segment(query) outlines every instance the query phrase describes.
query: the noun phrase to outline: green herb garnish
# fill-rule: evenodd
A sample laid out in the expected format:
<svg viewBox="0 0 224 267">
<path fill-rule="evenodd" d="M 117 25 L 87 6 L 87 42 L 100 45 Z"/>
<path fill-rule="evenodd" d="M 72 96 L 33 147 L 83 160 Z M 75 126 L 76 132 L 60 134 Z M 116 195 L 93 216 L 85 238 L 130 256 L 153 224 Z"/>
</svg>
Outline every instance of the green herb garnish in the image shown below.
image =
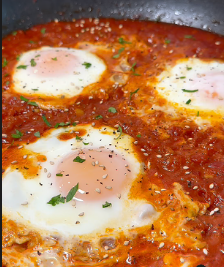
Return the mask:
<svg viewBox="0 0 224 267">
<path fill-rule="evenodd" d="M 137 89 L 133 92 L 130 92 L 130 99 L 131 99 L 133 95 L 137 93 L 139 90 L 139 88 Z"/>
<path fill-rule="evenodd" d="M 16 69 L 27 69 L 28 65 L 20 65 L 16 67 L 18 68 Z"/>
<path fill-rule="evenodd" d="M 30 100 L 22 96 L 20 96 L 20 98 L 21 100 L 26 102 L 28 105 L 37 106 L 38 108 L 38 104 L 36 102 L 28 101 Z"/>
<path fill-rule="evenodd" d="M 14 138 L 18 139 L 22 137 L 23 135 L 20 131 L 16 130 L 16 134 L 14 134 L 10 135 Z"/>
<path fill-rule="evenodd" d="M 197 118 L 199 115 L 199 111 L 197 111 Z"/>
<path fill-rule="evenodd" d="M 118 54 L 117 54 L 112 57 L 116 59 L 119 58 L 121 53 L 123 52 L 125 48 L 123 47 L 118 50 Z"/>
<path fill-rule="evenodd" d="M 40 89 L 31 89 L 34 91 L 38 91 Z"/>
<path fill-rule="evenodd" d="M 31 40 L 30 39 L 29 43 L 34 44 L 36 44 L 36 42 L 35 42 Z"/>
<path fill-rule="evenodd" d="M 135 72 L 135 67 L 137 63 L 135 62 L 131 67 L 131 69 L 133 73 L 133 75 L 137 76 L 141 76 L 142 75 Z"/>
<path fill-rule="evenodd" d="M 62 122 L 60 123 L 58 123 L 53 127 L 58 128 L 59 126 L 62 127 L 70 125 L 70 122 L 65 122 L 67 123 Z"/>
<path fill-rule="evenodd" d="M 111 207 L 112 205 L 113 204 L 106 201 L 105 204 L 102 205 L 102 209 L 103 208 Z"/>
<path fill-rule="evenodd" d="M 191 39 L 195 37 L 191 35 L 190 35 L 185 35 L 184 38 L 189 39 Z"/>
<path fill-rule="evenodd" d="M 63 174 L 61 173 L 57 173 L 56 176 L 63 176 Z"/>
<path fill-rule="evenodd" d="M 179 77 L 179 79 L 185 79 L 186 77 L 187 76 L 183 76 Z"/>
<path fill-rule="evenodd" d="M 37 64 L 34 59 L 33 60 L 32 58 L 30 62 L 32 67 L 35 67 Z"/>
<path fill-rule="evenodd" d="M 77 185 L 72 188 L 69 192 L 66 198 L 66 202 L 68 202 L 72 200 L 79 188 L 79 183 L 77 183 Z"/>
<path fill-rule="evenodd" d="M 192 90 L 182 89 L 183 92 L 192 93 L 198 92 L 199 90 L 198 89 L 194 90 Z"/>
<path fill-rule="evenodd" d="M 39 54 L 35 56 L 35 58 L 40 57 L 40 54 Z"/>
<path fill-rule="evenodd" d="M 117 111 L 114 107 L 110 107 L 108 110 L 108 112 L 115 113 L 113 114 L 117 113 Z"/>
<path fill-rule="evenodd" d="M 72 161 L 75 162 L 82 163 L 86 161 L 86 160 L 81 158 L 78 156 Z"/>
<path fill-rule="evenodd" d="M 52 198 L 51 199 L 47 204 L 49 204 L 53 206 L 55 206 L 61 203 L 65 203 L 65 198 L 60 196 L 62 195 L 61 194 Z"/>
<path fill-rule="evenodd" d="M 8 64 L 8 60 L 7 62 L 6 58 L 3 59 L 2 68 L 3 68 L 7 66 Z"/>
<path fill-rule="evenodd" d="M 41 31 L 42 34 L 45 34 L 46 32 L 46 28 L 42 28 Z"/>
<path fill-rule="evenodd" d="M 7 81 L 6 83 L 7 87 L 10 83 L 10 81 Z"/>
<path fill-rule="evenodd" d="M 53 58 L 52 59 L 52 60 L 57 61 L 57 57 Z"/>
<path fill-rule="evenodd" d="M 87 143 L 83 142 L 84 145 L 89 145 L 89 143 Z"/>
<path fill-rule="evenodd" d="M 12 34 L 14 36 L 18 35 L 17 34 L 17 31 L 13 31 Z"/>
<path fill-rule="evenodd" d="M 71 125 L 76 126 L 77 126 L 77 123 L 75 122 Z"/>
<path fill-rule="evenodd" d="M 120 44 L 133 44 L 130 42 L 126 41 L 122 38 L 119 38 L 118 40 Z"/>
<path fill-rule="evenodd" d="M 116 140 L 120 138 L 122 134 L 122 130 L 121 126 L 119 126 L 117 131 L 119 132 L 119 136 L 116 138 L 114 139 Z"/>
<path fill-rule="evenodd" d="M 192 67 L 186 67 L 186 68 L 188 71 L 192 69 Z"/>
<path fill-rule="evenodd" d="M 30 101 L 26 104 L 38 107 L 38 104 L 35 102 Z"/>
<path fill-rule="evenodd" d="M 20 56 L 17 56 L 16 59 L 18 62 L 20 60 Z"/>
<path fill-rule="evenodd" d="M 81 142 L 82 138 L 76 135 L 76 140 L 80 140 Z"/>
<path fill-rule="evenodd" d="M 28 102 L 30 100 L 22 96 L 20 96 L 20 99 L 23 101 Z"/>
<path fill-rule="evenodd" d="M 141 136 L 141 134 L 138 134 L 136 137 L 140 138 Z"/>
<path fill-rule="evenodd" d="M 102 119 L 104 117 L 102 115 L 98 115 L 94 118 L 97 120 Z"/>
<path fill-rule="evenodd" d="M 47 123 L 47 126 L 51 127 L 51 125 L 48 121 L 45 115 L 43 115 L 42 118 L 45 123 L 46 125 Z"/>
<path fill-rule="evenodd" d="M 7 72 L 4 76 L 4 77 L 8 77 L 9 75 Z"/>
<path fill-rule="evenodd" d="M 191 103 L 191 99 L 189 99 L 186 103 L 187 105 Z"/>
<path fill-rule="evenodd" d="M 35 133 L 34 132 L 34 136 L 38 137 L 39 139 L 41 136 L 39 131 Z"/>
<path fill-rule="evenodd" d="M 79 187 L 79 183 L 77 183 L 77 185 L 72 188 L 69 192 L 66 197 L 61 197 L 61 195 L 58 195 L 52 198 L 47 204 L 49 204 L 53 206 L 55 206 L 61 203 L 65 204 L 63 203 L 67 202 L 66 203 L 71 201 L 74 197 L 77 192 Z M 59 173 L 57 174 L 55 175 L 57 176 L 63 176 L 63 174 Z"/>
<path fill-rule="evenodd" d="M 168 44 L 171 42 L 169 39 L 165 39 L 165 43 Z"/>
<path fill-rule="evenodd" d="M 85 66 L 86 69 L 90 68 L 92 65 L 91 63 L 85 62 L 81 65 Z"/>
</svg>

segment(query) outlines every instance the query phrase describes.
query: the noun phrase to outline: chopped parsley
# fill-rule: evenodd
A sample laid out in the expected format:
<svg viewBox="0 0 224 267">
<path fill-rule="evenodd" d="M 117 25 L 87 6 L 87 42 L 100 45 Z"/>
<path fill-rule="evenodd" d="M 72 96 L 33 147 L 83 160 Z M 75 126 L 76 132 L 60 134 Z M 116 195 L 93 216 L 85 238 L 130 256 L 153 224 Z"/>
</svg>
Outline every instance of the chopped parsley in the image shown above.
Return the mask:
<svg viewBox="0 0 224 267">
<path fill-rule="evenodd" d="M 135 67 L 137 63 L 135 62 L 131 67 L 131 69 L 133 73 L 133 75 L 137 76 L 141 76 L 142 75 L 135 72 Z"/>
<path fill-rule="evenodd" d="M 36 106 L 38 107 L 38 104 L 36 102 L 28 101 L 30 100 L 22 96 L 20 96 L 20 99 L 25 102 L 29 105 Z"/>
<path fill-rule="evenodd" d="M 71 201 L 74 197 L 76 193 L 77 192 L 79 187 L 79 183 L 77 183 L 76 186 L 73 187 L 69 192 L 66 197 L 62 197 L 61 194 L 56 196 L 52 198 L 51 199 L 47 204 L 49 204 L 53 206 L 55 206 L 61 203 L 65 204 L 63 203 L 67 202 L 66 203 Z M 59 173 L 57 174 L 55 175 L 57 176 L 63 176 L 63 175 Z"/>
<path fill-rule="evenodd" d="M 38 107 L 38 104 L 35 102 L 30 101 L 26 104 Z"/>
<path fill-rule="evenodd" d="M 68 202 L 72 200 L 79 188 L 79 183 L 77 183 L 76 186 L 75 186 L 71 189 L 66 197 L 66 202 Z"/>
<path fill-rule="evenodd" d="M 34 91 L 38 91 L 40 89 L 31 89 Z"/>
<path fill-rule="evenodd" d="M 182 89 L 183 92 L 192 93 L 198 92 L 198 89 L 192 90 Z"/>
<path fill-rule="evenodd" d="M 168 44 L 171 42 L 169 39 L 165 39 L 165 43 Z"/>
<path fill-rule="evenodd" d="M 45 34 L 46 32 L 46 28 L 42 28 L 41 31 L 42 34 Z"/>
<path fill-rule="evenodd" d="M 135 67 L 137 63 L 136 62 L 131 66 L 131 69 L 134 73 L 135 71 L 134 67 Z"/>
<path fill-rule="evenodd" d="M 28 65 L 20 65 L 16 67 L 18 68 L 16 69 L 27 69 Z"/>
<path fill-rule="evenodd" d="M 112 205 L 113 204 L 106 201 L 105 204 L 102 205 L 102 209 L 103 208 L 111 207 Z"/>
<path fill-rule="evenodd" d="M 191 39 L 195 37 L 191 35 L 190 35 L 185 35 L 184 38 L 189 39 Z"/>
<path fill-rule="evenodd" d="M 57 57 L 53 58 L 52 59 L 52 60 L 57 61 Z"/>
<path fill-rule="evenodd" d="M 80 140 L 81 142 L 82 138 L 76 135 L 76 140 Z"/>
<path fill-rule="evenodd" d="M 140 138 L 141 136 L 141 134 L 138 134 L 136 137 Z"/>
<path fill-rule="evenodd" d="M 59 126 L 62 127 L 70 125 L 70 122 L 65 122 L 67 123 L 62 122 L 60 123 L 58 123 L 53 127 L 58 128 Z"/>
<path fill-rule="evenodd" d="M 8 73 L 4 75 L 4 77 L 8 77 L 10 75 Z"/>
<path fill-rule="evenodd" d="M 34 132 L 34 136 L 38 137 L 39 139 L 41 136 L 39 131 L 35 133 Z"/>
<path fill-rule="evenodd" d="M 186 68 L 188 71 L 192 69 L 192 67 L 186 67 Z"/>
<path fill-rule="evenodd" d="M 139 88 L 137 89 L 133 92 L 130 92 L 130 99 L 131 99 L 133 95 L 137 93 L 139 90 Z"/>
<path fill-rule="evenodd" d="M 187 76 L 183 76 L 179 77 L 179 79 L 185 79 L 186 77 Z"/>
<path fill-rule="evenodd" d="M 33 60 L 32 58 L 30 62 L 32 67 L 35 67 L 37 64 L 34 59 Z"/>
<path fill-rule="evenodd" d="M 45 123 L 46 125 L 47 123 L 47 126 L 51 127 L 51 125 L 48 121 L 45 115 L 43 115 L 42 118 Z"/>
<path fill-rule="evenodd" d="M 16 59 L 18 62 L 20 60 L 20 56 L 17 56 Z"/>
<path fill-rule="evenodd" d="M 36 44 L 36 42 L 35 42 L 31 40 L 30 39 L 29 43 L 34 44 Z"/>
<path fill-rule="evenodd" d="M 117 111 L 114 107 L 110 107 L 108 110 L 108 112 L 115 113 L 113 114 L 117 113 Z"/>
<path fill-rule="evenodd" d="M 117 131 L 119 132 L 119 136 L 116 138 L 114 139 L 116 140 L 120 138 L 122 134 L 122 130 L 121 126 L 119 126 Z"/>
<path fill-rule="evenodd" d="M 84 145 L 89 145 L 89 143 L 87 143 L 83 142 Z"/>
<path fill-rule="evenodd" d="M 61 203 L 65 203 L 65 198 L 60 196 L 62 195 L 61 194 L 59 195 L 58 195 L 54 197 L 50 198 L 52 199 L 46 204 L 49 204 L 53 206 L 55 206 Z"/>
<path fill-rule="evenodd" d="M 64 175 L 61 173 L 57 173 L 56 176 L 58 176 L 62 177 Z"/>
<path fill-rule="evenodd" d="M 119 58 L 121 53 L 123 52 L 125 48 L 123 47 L 118 50 L 118 54 L 114 55 L 113 58 L 115 59 Z"/>
<path fill-rule="evenodd" d="M 40 54 L 39 54 L 35 56 L 35 58 L 40 57 Z"/>
<path fill-rule="evenodd" d="M 118 39 L 119 43 L 122 44 L 133 44 L 131 42 L 125 41 L 122 37 Z"/>
<path fill-rule="evenodd" d="M 86 160 L 81 158 L 78 156 L 72 161 L 75 162 L 82 163 L 86 161 Z"/>
<path fill-rule="evenodd" d="M 10 135 L 14 138 L 18 139 L 22 137 L 24 135 L 18 130 L 16 130 L 16 134 L 14 134 Z"/>
<path fill-rule="evenodd" d="M 102 119 L 104 117 L 102 115 L 98 115 L 94 118 L 97 120 Z"/>
<path fill-rule="evenodd" d="M 20 96 L 20 99 L 23 101 L 28 102 L 30 100 L 22 96 Z"/>
<path fill-rule="evenodd" d="M 12 34 L 14 36 L 18 35 L 17 34 L 17 31 L 13 31 Z"/>
<path fill-rule="evenodd" d="M 86 69 L 90 68 L 92 65 L 91 63 L 85 62 L 81 65 L 85 66 Z"/>
<path fill-rule="evenodd" d="M 197 111 L 197 118 L 199 115 L 199 111 Z"/>
<path fill-rule="evenodd" d="M 7 87 L 10 83 L 10 81 L 7 81 L 6 83 Z"/>
<path fill-rule="evenodd" d="M 71 125 L 76 126 L 77 126 L 77 123 L 75 122 Z"/>
<path fill-rule="evenodd" d="M 3 68 L 7 66 L 8 64 L 8 60 L 7 62 L 6 58 L 3 59 L 2 68 Z"/>
<path fill-rule="evenodd" d="M 186 103 L 188 106 L 191 102 L 191 99 L 189 99 Z"/>
</svg>

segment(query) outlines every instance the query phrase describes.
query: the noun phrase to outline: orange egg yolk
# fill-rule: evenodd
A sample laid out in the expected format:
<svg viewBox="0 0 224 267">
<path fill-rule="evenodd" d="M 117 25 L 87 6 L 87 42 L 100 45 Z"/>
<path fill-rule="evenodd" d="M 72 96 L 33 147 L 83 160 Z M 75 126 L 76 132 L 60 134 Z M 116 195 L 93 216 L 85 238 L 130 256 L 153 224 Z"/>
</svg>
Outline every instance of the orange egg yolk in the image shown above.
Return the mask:
<svg viewBox="0 0 224 267">
<path fill-rule="evenodd" d="M 81 201 L 90 201 L 105 200 L 112 196 L 119 196 L 126 184 L 132 180 L 132 172 L 126 159 L 120 154 L 118 154 L 113 151 L 104 149 L 94 150 L 83 149 L 76 151 L 72 154 L 68 155 L 58 166 L 55 176 L 60 193 L 64 196 L 66 196 L 72 187 L 79 183 L 79 187 L 83 192 L 78 191 L 78 193 L 74 196 Z M 77 162 L 73 161 L 78 158 L 83 160 L 83 162 Z"/>
</svg>

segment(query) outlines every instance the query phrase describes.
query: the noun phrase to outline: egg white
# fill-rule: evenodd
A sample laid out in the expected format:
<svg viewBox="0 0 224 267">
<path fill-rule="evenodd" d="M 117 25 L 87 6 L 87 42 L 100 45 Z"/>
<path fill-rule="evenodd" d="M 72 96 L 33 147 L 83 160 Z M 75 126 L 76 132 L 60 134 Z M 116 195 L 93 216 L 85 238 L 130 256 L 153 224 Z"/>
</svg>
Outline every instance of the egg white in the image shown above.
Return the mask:
<svg viewBox="0 0 224 267">
<path fill-rule="evenodd" d="M 155 86 L 159 95 L 165 98 L 174 105 L 188 109 L 199 111 L 215 111 L 224 114 L 224 92 L 223 88 L 224 80 L 224 63 L 219 60 L 205 60 L 194 58 L 184 59 L 178 60 L 174 66 L 169 66 L 157 77 L 158 81 Z M 184 90 L 188 90 L 190 92 L 184 92 Z"/>
<path fill-rule="evenodd" d="M 69 237 L 75 235 L 90 235 L 98 233 L 104 234 L 107 228 L 124 231 L 134 227 L 139 227 L 148 224 L 157 218 L 159 214 L 155 210 L 151 204 L 144 200 L 135 200 L 129 198 L 129 191 L 133 181 L 142 173 L 142 167 L 133 146 L 133 138 L 123 133 L 119 140 L 114 139 L 118 134 L 115 129 L 108 127 L 94 128 L 89 125 L 81 125 L 81 126 L 61 128 L 52 130 L 44 137 L 42 137 L 34 143 L 24 146 L 24 149 L 46 156 L 47 160 L 46 162 L 39 163 L 42 168 L 38 177 L 31 179 L 25 179 L 19 170 L 12 171 L 10 167 L 5 172 L 3 180 L 3 214 L 9 218 L 21 223 L 29 227 L 58 234 Z M 120 154 L 130 163 L 129 168 L 131 169 L 133 180 L 129 181 L 121 193 L 121 198 L 114 196 L 108 197 L 107 201 L 112 203 L 112 207 L 106 208 L 102 208 L 102 201 L 95 201 L 87 205 L 83 202 L 76 202 L 75 208 L 71 202 L 54 206 L 54 207 L 46 203 L 53 197 L 59 194 L 58 189 L 54 184 L 54 177 L 47 178 L 47 174 L 55 172 L 55 168 L 66 155 L 78 149 L 97 149 L 102 146 Z M 85 129 L 86 133 L 83 137 L 83 142 L 78 141 L 74 138 L 66 141 L 62 141 L 58 138 L 61 133 L 75 131 L 79 131 Z M 85 216 L 78 216 L 84 211 Z M 90 144 L 84 146 L 83 143 L 85 142 Z M 75 197 L 79 197 L 80 193 L 77 193 Z M 46 167 L 47 173 L 43 171 Z M 54 165 L 49 164 L 53 161 Z M 77 220 L 81 223 L 76 224 Z"/>
<path fill-rule="evenodd" d="M 98 81 L 99 81 L 103 73 L 107 67 L 101 58 L 90 52 L 83 50 L 68 48 L 42 47 L 35 50 L 31 50 L 22 54 L 14 69 L 13 79 L 14 89 L 17 93 L 28 96 L 39 96 L 42 98 L 46 97 L 61 98 L 70 98 L 80 94 L 85 87 Z M 32 67 L 31 60 L 35 62 Z M 21 66 L 26 66 L 24 70 Z M 85 63 L 91 64 L 87 66 Z"/>
</svg>

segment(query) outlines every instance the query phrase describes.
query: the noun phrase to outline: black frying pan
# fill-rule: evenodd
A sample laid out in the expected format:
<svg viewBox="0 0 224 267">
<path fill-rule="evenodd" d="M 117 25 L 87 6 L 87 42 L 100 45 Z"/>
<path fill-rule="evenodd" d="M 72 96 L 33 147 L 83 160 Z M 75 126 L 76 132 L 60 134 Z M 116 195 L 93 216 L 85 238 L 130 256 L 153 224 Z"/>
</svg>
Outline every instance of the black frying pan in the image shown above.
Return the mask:
<svg viewBox="0 0 224 267">
<path fill-rule="evenodd" d="M 224 0 L 119 0 L 35 0 L 3 0 L 2 16 L 3 36 L 15 30 L 22 29 L 27 29 L 34 25 L 39 24 L 46 23 L 55 19 L 56 18 L 63 21 L 68 21 L 73 18 L 98 17 L 107 17 L 119 19 L 123 19 L 125 18 L 158 21 L 190 26 L 203 29 L 224 35 Z"/>
</svg>

